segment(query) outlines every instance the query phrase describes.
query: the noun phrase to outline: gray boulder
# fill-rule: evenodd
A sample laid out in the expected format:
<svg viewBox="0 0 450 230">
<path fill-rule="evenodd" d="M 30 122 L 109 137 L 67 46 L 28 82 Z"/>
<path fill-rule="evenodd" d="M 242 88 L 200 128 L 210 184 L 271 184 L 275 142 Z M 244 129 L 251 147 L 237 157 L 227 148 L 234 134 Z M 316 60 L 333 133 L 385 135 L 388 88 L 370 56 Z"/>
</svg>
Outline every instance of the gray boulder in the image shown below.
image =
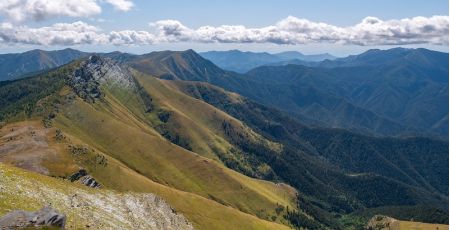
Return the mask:
<svg viewBox="0 0 450 230">
<path fill-rule="evenodd" d="M 0 217 L 0 229 L 4 230 L 14 229 L 18 229 L 34 227 L 44 227 L 44 226 L 64 229 L 66 221 L 66 216 L 60 213 L 56 210 L 50 207 L 45 207 L 40 210 L 35 212 L 31 212 L 20 210 L 15 210 L 8 213 L 2 217 Z"/>
<path fill-rule="evenodd" d="M 89 187 L 95 188 L 99 188 L 102 186 L 90 175 L 89 175 L 85 169 L 80 169 L 79 171 L 73 174 L 69 177 L 69 180 L 72 182 L 78 181 L 83 184 Z"/>
</svg>

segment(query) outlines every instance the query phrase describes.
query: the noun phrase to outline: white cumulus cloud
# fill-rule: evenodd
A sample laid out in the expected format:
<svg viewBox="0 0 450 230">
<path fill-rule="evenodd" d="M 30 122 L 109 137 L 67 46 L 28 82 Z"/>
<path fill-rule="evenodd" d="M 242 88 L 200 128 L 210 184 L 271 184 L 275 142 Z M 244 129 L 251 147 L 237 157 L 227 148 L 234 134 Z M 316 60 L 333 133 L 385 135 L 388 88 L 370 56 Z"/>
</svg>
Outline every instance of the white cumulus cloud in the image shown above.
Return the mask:
<svg viewBox="0 0 450 230">
<path fill-rule="evenodd" d="M 4 16 L 8 20 L 12 22 L 22 22 L 28 20 L 32 20 L 39 21 L 60 16 L 77 17 L 89 17 L 95 15 L 100 14 L 102 10 L 98 0 L 0 0 L 0 15 Z M 112 5 L 116 9 L 123 11 L 128 11 L 133 7 L 133 3 L 129 0 L 105 0 L 105 2 Z"/>
<path fill-rule="evenodd" d="M 99 33 L 99 29 L 83 22 L 78 21 L 73 23 L 58 23 L 48 27 L 32 28 L 25 26 L 18 26 L 7 23 L 0 24 L 0 42 L 8 44 L 14 43 L 51 46 L 52 45 L 67 45 L 86 44 L 103 43 L 106 39 L 105 35 Z"/>
<path fill-rule="evenodd" d="M 449 16 L 433 16 L 431 17 L 418 17 L 395 20 L 383 21 L 374 17 L 367 17 L 360 23 L 348 29 L 349 38 L 347 42 L 362 45 L 389 45 L 412 44 L 417 44 L 426 43 L 443 45 L 448 44 L 449 24 Z"/>
<path fill-rule="evenodd" d="M 144 45 L 160 43 L 188 42 L 203 43 L 267 43 L 292 45 L 314 43 L 328 43 L 358 45 L 364 46 L 375 45 L 392 45 L 425 44 L 448 45 L 449 33 L 449 16 L 417 17 L 384 21 L 375 17 L 366 17 L 357 24 L 345 27 L 341 27 L 325 23 L 311 21 L 290 16 L 272 25 L 258 28 L 250 28 L 240 25 L 204 26 L 195 29 L 190 28 L 175 20 L 162 20 L 149 24 L 153 29 L 149 31 L 123 30 L 105 32 L 96 27 L 80 21 L 72 23 L 59 23 L 45 27 L 33 28 L 23 25 L 19 26 L 4 22 L 0 24 L 0 44 L 29 44 L 50 46 L 57 45 L 94 44 L 131 45 Z"/>
<path fill-rule="evenodd" d="M 58 23 L 50 26 L 37 28 L 32 28 L 25 26 L 17 26 L 10 23 L 0 23 L 0 44 L 25 44 L 34 45 L 53 46 L 51 45 L 67 46 L 85 44 L 93 44 L 106 45 L 110 44 L 115 45 L 140 45 L 153 44 L 155 41 L 155 36 L 147 31 L 136 31 L 130 30 L 118 31 L 114 31 L 107 33 L 102 33 L 100 29 L 96 27 L 80 21 L 72 23 Z"/>
<path fill-rule="evenodd" d="M 152 44 L 156 42 L 156 37 L 152 34 L 146 31 L 122 30 L 124 31 L 113 31 L 111 32 L 107 35 L 109 44 L 118 45 L 145 45 Z"/>
<path fill-rule="evenodd" d="M 107 2 L 113 6 L 114 6 L 115 9 L 123 11 L 129 11 L 134 5 L 132 1 L 128 0 L 104 0 Z"/>
<path fill-rule="evenodd" d="M 315 22 L 290 16 L 273 25 L 259 28 L 247 28 L 241 25 L 225 25 L 216 27 L 210 26 L 203 26 L 197 29 L 192 29 L 185 26 L 180 21 L 170 20 L 164 20 L 151 23 L 159 32 L 159 37 L 171 41 L 215 42 L 222 43 L 265 43 L 288 44 L 299 44 L 323 42 L 362 45 L 392 45 L 415 44 L 427 43 L 444 45 L 448 43 L 449 24 L 448 16 L 417 17 L 398 20 L 390 20 L 386 21 L 373 17 L 366 17 L 359 23 L 355 25 L 347 27 L 340 27 L 324 23 Z"/>
</svg>

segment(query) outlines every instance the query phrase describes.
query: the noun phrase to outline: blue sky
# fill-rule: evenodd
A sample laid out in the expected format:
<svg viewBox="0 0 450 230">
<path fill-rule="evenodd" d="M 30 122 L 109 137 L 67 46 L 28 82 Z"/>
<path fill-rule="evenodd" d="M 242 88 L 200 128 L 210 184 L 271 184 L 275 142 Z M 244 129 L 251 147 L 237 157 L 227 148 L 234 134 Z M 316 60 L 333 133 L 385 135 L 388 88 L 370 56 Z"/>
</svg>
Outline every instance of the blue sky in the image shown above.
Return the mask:
<svg viewBox="0 0 450 230">
<path fill-rule="evenodd" d="M 0 4 L 0 36 L 0 53 L 19 52 L 35 48 L 50 50 L 70 47 L 87 51 L 111 51 L 116 50 L 135 53 L 142 53 L 158 50 L 182 50 L 192 48 L 198 51 L 235 49 L 272 52 L 295 50 L 310 54 L 327 52 L 341 56 L 362 52 L 370 48 L 413 47 L 423 47 L 448 52 L 448 1 L 386 0 L 371 1 L 367 0 L 324 0 L 320 1 L 290 0 L 230 0 L 226 1 L 212 0 L 198 0 L 194 1 L 180 0 L 152 1 L 136 0 L 83 0 L 73 1 L 81 10 L 76 12 L 60 10 L 65 6 L 48 7 L 44 10 L 34 8 L 33 1 L 45 4 L 47 0 L 10 0 L 16 3 L 17 7 Z M 379 33 L 386 33 L 390 36 L 392 28 L 403 27 L 412 30 L 405 34 L 397 35 L 386 40 L 378 41 L 380 37 L 387 37 Z M 370 28 L 358 26 L 366 17 L 374 17 L 380 20 L 379 26 Z M 435 29 L 428 34 L 422 35 L 416 31 L 431 27 Z M 66 23 L 65 29 L 58 28 L 56 33 L 54 27 L 55 23 Z M 410 28 L 418 22 L 425 23 L 421 28 Z M 263 35 L 271 30 L 270 25 L 274 27 L 275 35 Z M 197 30 L 205 26 L 211 26 L 206 32 Z M 225 28 L 221 25 L 242 26 L 246 27 Z M 436 15 L 447 16 L 446 18 L 431 18 Z M 426 19 L 411 20 L 419 15 Z M 326 24 L 317 30 L 318 23 Z M 95 11 L 93 5 L 98 6 L 100 10 Z M 22 18 L 17 16 L 18 10 L 22 14 Z M 411 19 L 407 23 L 401 19 Z M 76 22 L 81 22 L 76 26 L 72 25 Z M 112 35 L 110 31 L 119 31 Z M 358 35 L 367 32 L 367 36 Z M 65 0 L 63 5 L 72 0 Z M 44 41 L 48 37 L 51 42 Z M 225 36 L 220 35 L 224 30 Z M 15 37 L 18 33 L 23 36 Z M 80 35 L 84 37 L 70 37 Z M 445 25 L 447 32 L 445 36 Z"/>
<path fill-rule="evenodd" d="M 363 18 L 367 16 L 373 16 L 385 19 L 395 19 L 419 16 L 448 15 L 448 1 L 442 0 L 425 1 L 423 0 L 375 0 L 319 0 L 248 0 L 197 0 L 193 1 L 183 0 L 151 1 L 142 1 L 135 1 L 137 10 L 130 13 L 129 19 L 138 21 L 143 20 L 146 22 L 167 19 L 175 19 L 181 21 L 188 26 L 197 27 L 206 24 L 218 26 L 225 24 L 242 24 L 255 27 L 269 25 L 289 15 L 308 19 L 312 21 L 318 21 L 343 26 L 355 24 Z M 105 12 L 105 17 L 114 16 L 114 11 Z M 121 23 L 125 26 L 129 25 L 129 21 L 126 19 Z M 145 22 L 142 26 L 146 26 Z"/>
</svg>

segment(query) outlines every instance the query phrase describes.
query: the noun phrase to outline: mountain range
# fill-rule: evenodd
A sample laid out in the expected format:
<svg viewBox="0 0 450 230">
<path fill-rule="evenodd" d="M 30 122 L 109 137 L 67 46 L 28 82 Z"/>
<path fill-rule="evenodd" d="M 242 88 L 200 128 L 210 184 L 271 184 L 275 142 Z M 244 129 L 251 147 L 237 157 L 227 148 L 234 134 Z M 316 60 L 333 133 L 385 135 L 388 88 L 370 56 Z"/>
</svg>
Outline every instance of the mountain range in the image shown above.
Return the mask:
<svg viewBox="0 0 450 230">
<path fill-rule="evenodd" d="M 350 129 L 358 132 L 379 135 L 390 135 L 397 136 L 425 134 L 444 138 L 448 136 L 448 54 L 424 49 L 406 49 L 398 48 L 389 50 L 370 50 L 362 54 L 345 58 L 339 58 L 332 61 L 328 60 L 308 65 L 290 65 L 266 66 L 258 67 L 241 76 L 235 76 L 236 80 L 229 78 L 222 78 L 217 81 L 217 85 L 251 98 L 263 104 L 283 110 L 290 113 L 294 116 L 313 125 Z"/>
<path fill-rule="evenodd" d="M 318 62 L 323 61 L 327 59 L 332 60 L 336 58 L 336 57 L 327 53 L 321 54 L 310 55 L 306 55 L 296 51 L 289 51 L 278 53 L 272 54 L 265 52 L 258 53 L 256 52 L 245 52 L 238 50 L 230 50 L 228 51 L 213 51 L 198 53 L 203 57 L 211 61 L 218 66 L 223 69 L 240 73 L 244 73 L 256 67 L 264 65 L 268 65 L 277 63 L 282 62 Z"/>
<path fill-rule="evenodd" d="M 0 80 L 11 80 L 23 77 L 24 74 L 28 74 L 42 70 L 54 68 L 62 65 L 72 61 L 81 57 L 84 57 L 88 55 L 87 53 L 72 49 L 68 48 L 67 49 L 54 51 L 32 50 L 24 53 L 2 54 L 0 56 Z"/>
<path fill-rule="evenodd" d="M 305 116 L 324 122 L 333 127 L 351 129 L 374 134 L 391 135 L 405 135 L 423 133 L 437 136 L 448 137 L 448 54 L 421 49 L 414 50 L 400 49 L 394 49 L 385 51 L 372 50 L 355 57 L 351 57 L 322 62 L 319 67 L 308 67 L 296 65 L 278 66 L 274 67 L 266 66 L 254 69 L 247 73 L 247 80 L 252 82 L 252 90 L 242 88 L 236 91 L 267 105 L 274 106 L 300 117 Z"/>
<path fill-rule="evenodd" d="M 0 57 L 22 68 L 20 75 L 1 72 L 0 93 L 0 162 L 57 178 L 68 178 L 82 168 L 101 185 L 100 189 L 155 194 L 164 200 L 198 229 L 282 229 L 286 228 L 331 229 L 360 229 L 368 222 L 369 213 L 388 214 L 396 218 L 435 223 L 448 223 L 448 141 L 441 139 L 448 135 L 448 54 L 422 49 L 371 50 L 360 55 L 316 62 L 310 65 L 262 65 L 243 74 L 222 69 L 192 50 L 178 52 L 166 51 L 135 55 L 120 52 L 92 54 L 68 49 L 54 52 L 37 51 Z M 14 207 L 0 205 L 0 214 Z M 53 63 L 57 64 L 27 65 L 22 63 Z M 35 55 L 27 61 L 23 55 Z M 289 59 L 296 53 L 284 53 Z M 18 203 L 22 208 L 27 209 L 26 203 Z"/>
</svg>

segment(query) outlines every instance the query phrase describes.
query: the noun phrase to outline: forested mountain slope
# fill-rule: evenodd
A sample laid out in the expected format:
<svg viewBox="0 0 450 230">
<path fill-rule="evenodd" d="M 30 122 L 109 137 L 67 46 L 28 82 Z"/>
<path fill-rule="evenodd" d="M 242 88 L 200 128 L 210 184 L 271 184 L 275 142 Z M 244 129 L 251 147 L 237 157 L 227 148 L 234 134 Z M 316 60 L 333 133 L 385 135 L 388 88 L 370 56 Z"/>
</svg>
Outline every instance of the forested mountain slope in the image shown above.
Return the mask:
<svg viewBox="0 0 450 230">
<path fill-rule="evenodd" d="M 383 51 L 369 51 L 357 56 L 321 62 L 322 67 L 308 67 L 296 65 L 258 67 L 244 75 L 222 70 L 209 61 L 204 59 L 191 50 L 183 52 L 154 52 L 128 61 L 135 69 L 167 79 L 175 79 L 199 81 L 205 81 L 250 98 L 262 104 L 284 110 L 307 124 L 329 127 L 343 128 L 366 134 L 395 136 L 428 135 L 443 137 L 448 136 L 447 122 L 448 118 L 448 54 L 422 49 L 394 49 Z"/>
<path fill-rule="evenodd" d="M 77 50 L 71 49 L 63 49 L 65 50 L 50 51 L 36 50 L 32 50 L 27 52 L 21 53 L 4 54 L 0 54 L 0 81 L 9 80 L 15 79 L 23 77 L 22 75 L 30 73 L 57 67 L 70 62 L 81 57 L 87 56 L 88 54 Z"/>
</svg>

